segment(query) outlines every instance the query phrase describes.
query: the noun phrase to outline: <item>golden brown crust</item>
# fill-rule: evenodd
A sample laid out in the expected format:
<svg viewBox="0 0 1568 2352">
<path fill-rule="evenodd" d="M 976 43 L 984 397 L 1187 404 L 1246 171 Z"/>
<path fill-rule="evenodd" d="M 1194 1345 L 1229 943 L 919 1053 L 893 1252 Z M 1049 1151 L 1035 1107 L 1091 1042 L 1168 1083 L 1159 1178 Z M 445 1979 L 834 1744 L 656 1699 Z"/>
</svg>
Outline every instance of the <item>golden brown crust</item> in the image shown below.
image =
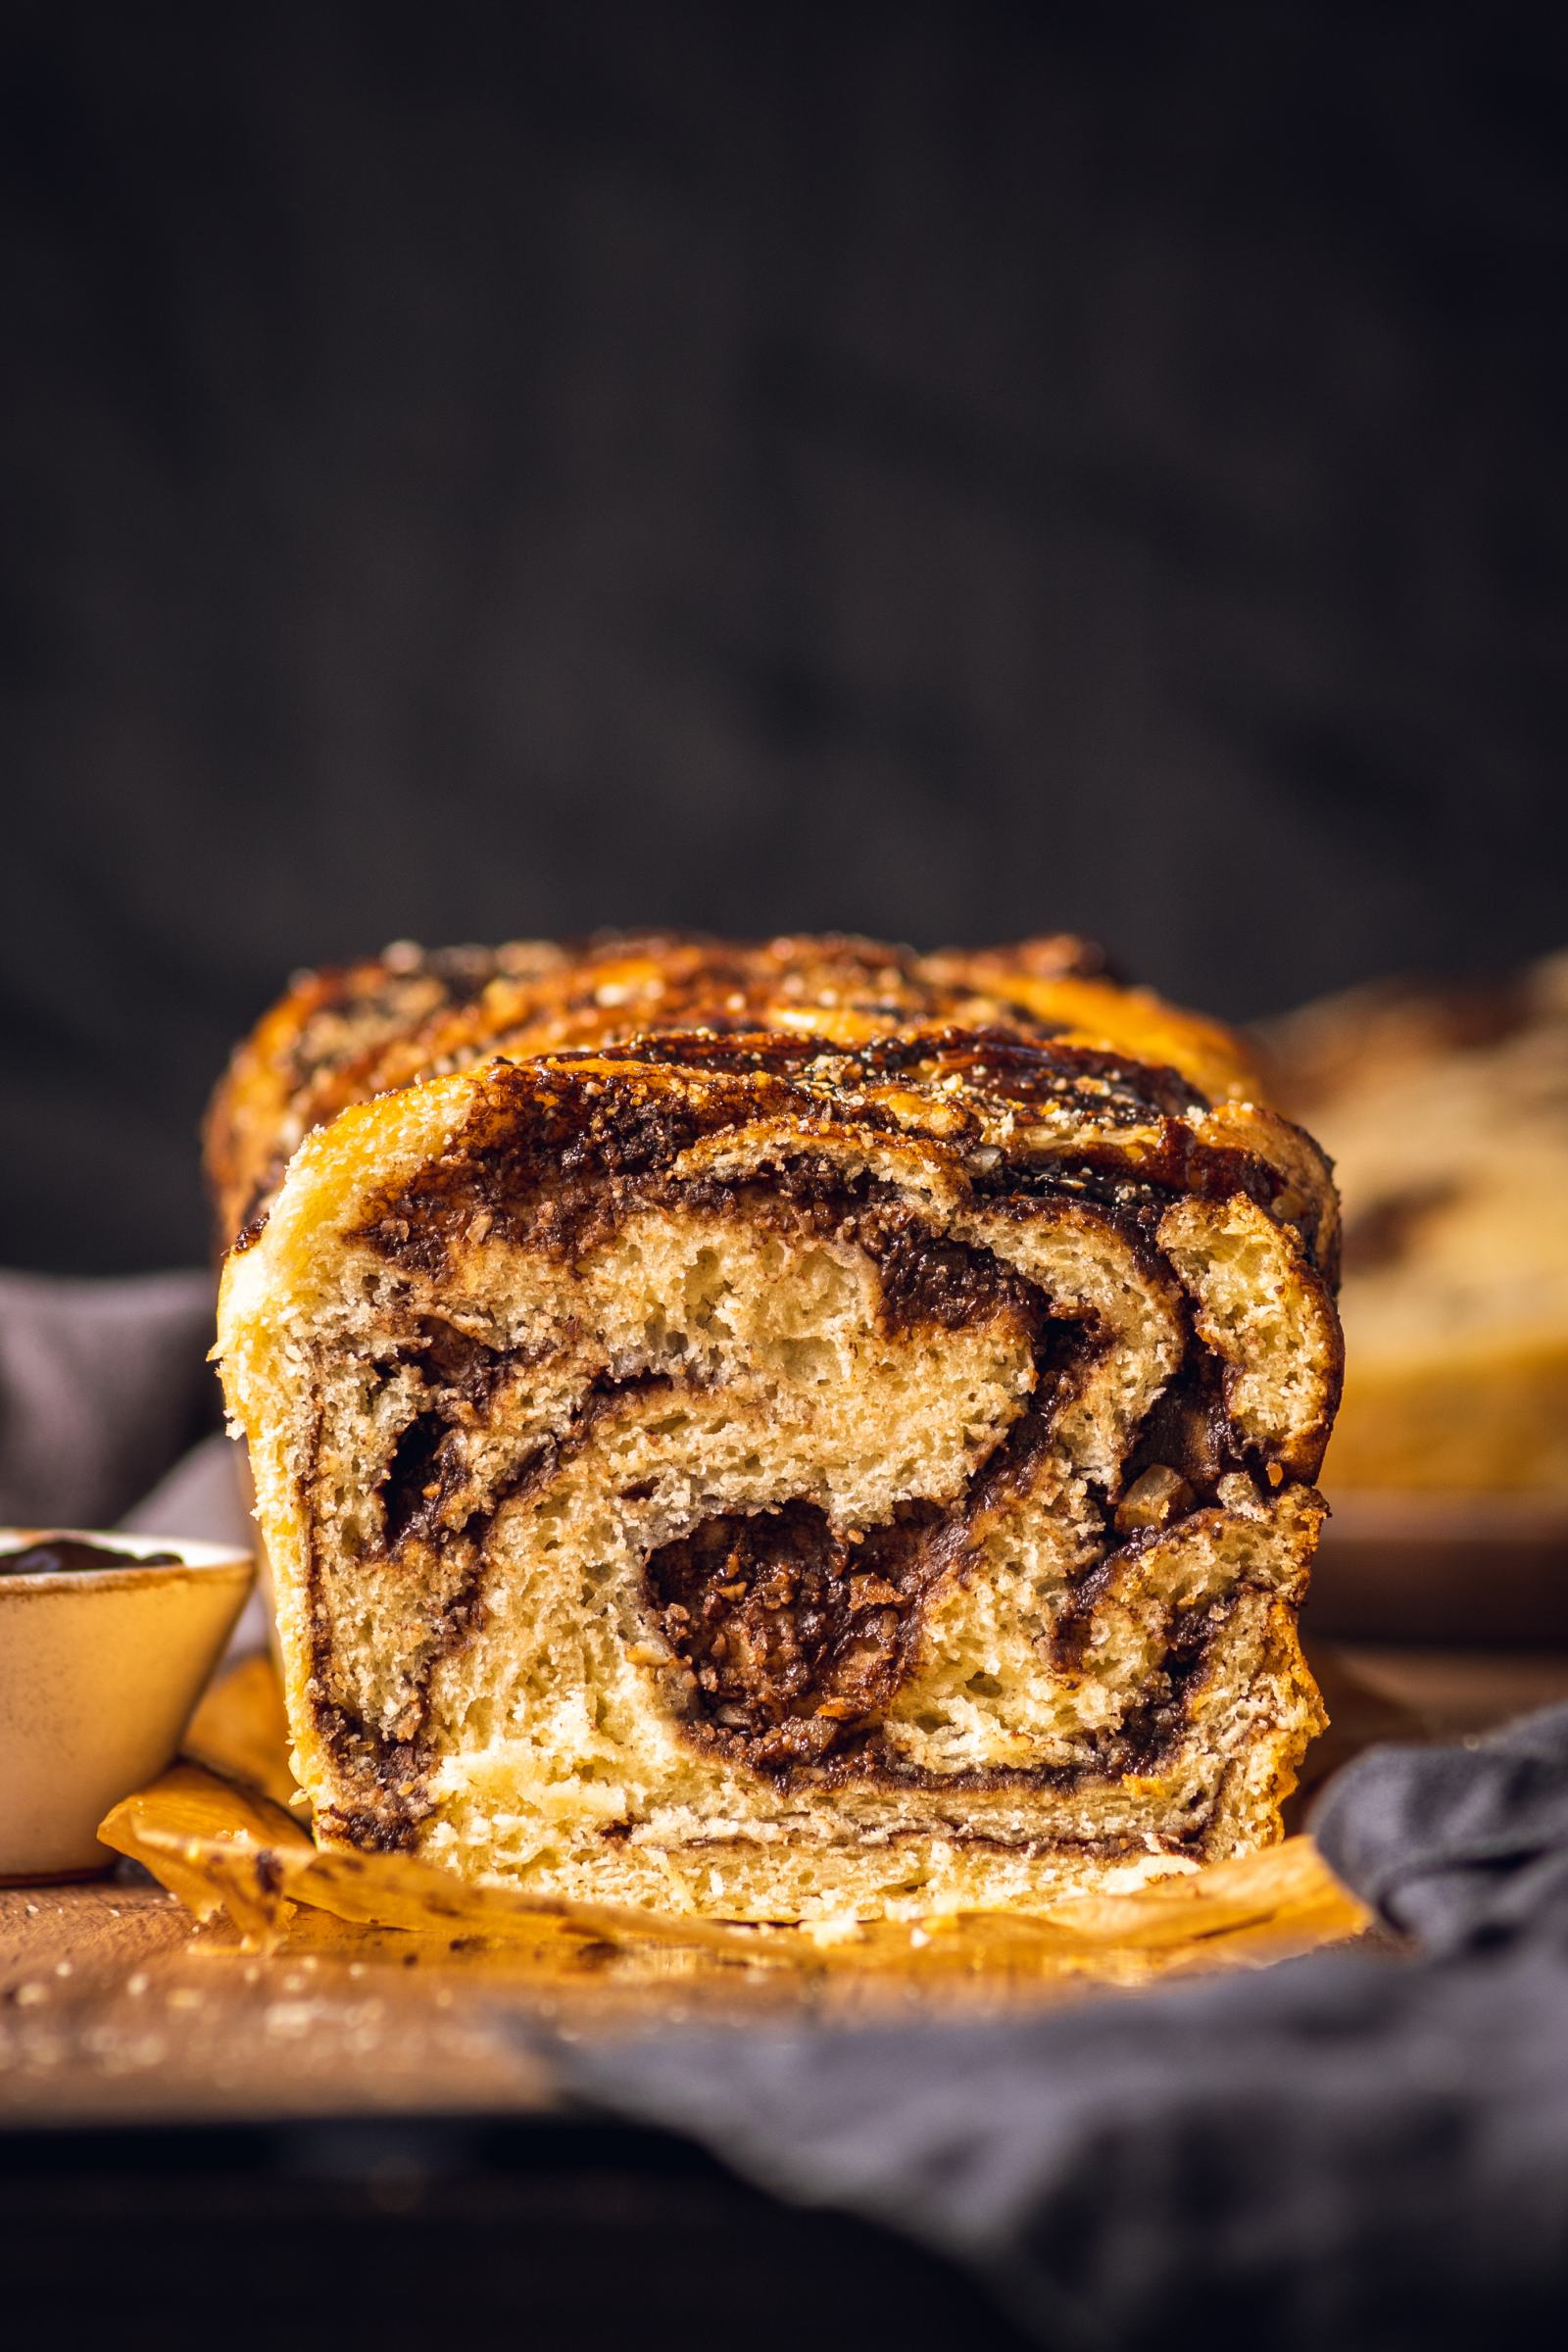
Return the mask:
<svg viewBox="0 0 1568 2352">
<path fill-rule="evenodd" d="M 850 1046 L 924 1027 L 1007 1028 L 1177 1070 L 1210 1100 L 1262 1100 L 1257 1076 L 1240 1041 L 1224 1028 L 1107 979 L 1099 951 L 1063 934 L 987 951 L 947 951 L 927 956 L 856 936 L 783 937 L 758 946 L 661 933 L 607 935 L 571 948 L 537 943 L 427 953 L 405 945 L 343 970 L 304 974 L 238 1050 L 209 1112 L 205 1145 L 221 1244 L 231 1241 L 274 1191 L 289 1156 L 308 1134 L 356 1101 L 502 1054 L 515 1058 L 675 1031 L 808 1033 Z"/>
</svg>

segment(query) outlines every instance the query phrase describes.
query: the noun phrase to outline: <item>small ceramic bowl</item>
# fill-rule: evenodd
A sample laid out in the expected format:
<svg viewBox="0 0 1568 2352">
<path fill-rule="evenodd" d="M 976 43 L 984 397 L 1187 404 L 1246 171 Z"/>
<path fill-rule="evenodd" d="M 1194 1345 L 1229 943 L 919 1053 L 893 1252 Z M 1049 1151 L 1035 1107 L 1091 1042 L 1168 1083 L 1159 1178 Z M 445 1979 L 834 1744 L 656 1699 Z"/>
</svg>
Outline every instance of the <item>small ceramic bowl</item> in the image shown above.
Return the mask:
<svg viewBox="0 0 1568 2352">
<path fill-rule="evenodd" d="M 95 1837 L 97 1825 L 115 1804 L 165 1770 L 172 1760 L 188 1719 L 242 1609 L 255 1571 L 252 1557 L 230 1547 L 147 1536 L 74 1530 L 0 1528 L 0 1556 L 62 1536 L 133 1555 L 135 1564 L 16 1574 L 0 1571 L 0 1883 L 96 1874 L 116 1858 Z M 157 1551 L 177 1555 L 172 1565 L 139 1564 Z"/>
</svg>

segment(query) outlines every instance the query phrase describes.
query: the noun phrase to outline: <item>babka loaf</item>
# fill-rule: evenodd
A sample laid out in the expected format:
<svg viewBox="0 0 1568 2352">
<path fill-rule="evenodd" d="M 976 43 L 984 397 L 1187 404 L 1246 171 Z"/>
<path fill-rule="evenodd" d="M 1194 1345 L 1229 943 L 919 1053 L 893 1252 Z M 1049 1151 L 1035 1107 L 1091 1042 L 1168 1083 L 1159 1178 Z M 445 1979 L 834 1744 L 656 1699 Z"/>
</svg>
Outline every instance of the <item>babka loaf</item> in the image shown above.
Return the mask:
<svg viewBox="0 0 1568 2352">
<path fill-rule="evenodd" d="M 1346 1203 L 1344 1318 L 1351 1342 L 1351 1369 L 1327 1469 L 1333 1490 L 1509 1492 L 1558 1498 L 1568 1494 L 1568 953 L 1558 954 L 1496 984 L 1440 988 L 1390 980 L 1307 1006 L 1274 1024 L 1267 1038 L 1284 1100 L 1311 1121 L 1334 1152 Z"/>
<path fill-rule="evenodd" d="M 1322 1507 L 1312 1484 L 1338 1400 L 1337 1200 L 1317 1147 L 1254 1101 L 1244 1057 L 1225 1034 L 1098 977 L 1071 944 L 920 960 L 862 942 L 779 942 L 759 951 L 651 940 L 447 960 L 413 954 L 299 988 L 242 1052 L 211 1124 L 219 1195 L 243 1229 L 224 1265 L 219 1346 L 230 1415 L 248 1440 L 276 1603 L 297 1769 L 324 1841 L 400 1851 L 541 1891 L 760 1920 L 926 1912 L 1126 1886 L 1267 1840 L 1321 1712 L 1296 1628 Z"/>
</svg>

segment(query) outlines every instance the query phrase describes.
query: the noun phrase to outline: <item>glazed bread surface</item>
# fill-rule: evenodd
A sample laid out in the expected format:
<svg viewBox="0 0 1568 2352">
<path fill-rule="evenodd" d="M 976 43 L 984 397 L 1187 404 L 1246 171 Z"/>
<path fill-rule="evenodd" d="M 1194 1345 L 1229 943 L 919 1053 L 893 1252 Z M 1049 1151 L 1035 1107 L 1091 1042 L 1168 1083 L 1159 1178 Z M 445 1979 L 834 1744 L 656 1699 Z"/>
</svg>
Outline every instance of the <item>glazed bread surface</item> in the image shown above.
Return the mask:
<svg viewBox="0 0 1568 2352">
<path fill-rule="evenodd" d="M 830 941 L 768 951 L 767 1027 L 698 1025 L 636 1036 L 409 1075 L 311 1132 L 225 1264 L 219 1344 L 229 1411 L 247 1438 L 275 1592 L 297 1770 L 326 1842 L 402 1851 L 541 1891 L 758 1919 L 917 1913 L 1129 1886 L 1267 1840 L 1321 1712 L 1296 1628 L 1322 1508 L 1312 1484 L 1338 1400 L 1337 1205 L 1322 1156 L 1302 1132 L 1246 1098 L 1245 1062 L 1220 1032 L 1097 979 L 971 957 L 952 989 L 995 1015 L 1012 988 L 1096 990 L 1094 1026 L 1041 1009 L 976 1025 L 920 1018 L 940 963 Z M 689 949 L 586 955 L 553 999 L 596 1020 L 603 990 Z M 215 1126 L 230 1151 L 298 1008 L 251 1053 Z M 391 1026 L 342 1069 L 404 1068 Z M 1106 1042 L 1117 1027 L 1166 1044 L 1148 1061 Z M 246 1186 L 276 1152 L 255 1117 Z M 755 1020 L 754 995 L 732 987 L 712 1009 Z M 683 1018 L 706 1008 L 697 989 L 670 986 Z M 806 969 L 824 1003 L 783 985 Z M 305 1115 L 279 1081 L 276 1117 Z"/>
<path fill-rule="evenodd" d="M 1071 935 L 1049 935 L 1005 948 L 922 955 L 858 936 L 783 937 L 756 945 L 684 934 L 603 934 L 577 948 L 537 941 L 428 952 L 405 942 L 353 966 L 303 974 L 236 1051 L 207 1120 L 206 1159 L 223 1248 L 266 1203 L 304 1136 L 347 1106 L 389 1089 L 492 1059 L 622 1041 L 636 1034 L 702 1029 L 721 1034 L 771 1029 L 858 1044 L 917 1025 L 1009 1026 L 1176 1067 L 1212 1098 L 1256 1097 L 1260 1081 L 1247 1051 L 1229 1030 L 1106 978 L 1102 952 Z"/>
</svg>

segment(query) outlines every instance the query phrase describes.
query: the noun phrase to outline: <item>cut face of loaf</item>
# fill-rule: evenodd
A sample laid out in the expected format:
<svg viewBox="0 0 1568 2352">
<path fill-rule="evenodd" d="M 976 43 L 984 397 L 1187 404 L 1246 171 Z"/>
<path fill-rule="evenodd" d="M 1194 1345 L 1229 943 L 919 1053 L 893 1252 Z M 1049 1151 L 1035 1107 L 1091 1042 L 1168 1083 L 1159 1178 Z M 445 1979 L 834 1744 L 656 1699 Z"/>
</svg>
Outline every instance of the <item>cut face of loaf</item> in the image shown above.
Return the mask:
<svg viewBox="0 0 1568 2352">
<path fill-rule="evenodd" d="M 941 1030 L 848 1048 L 808 1036 L 669 1036 L 433 1078 L 346 1110 L 300 1151 L 262 1229 L 227 1260 L 219 1338 L 229 1408 L 248 1440 L 276 1597 L 298 1768 L 326 1841 L 398 1850 L 541 1891 L 767 1920 L 1032 1901 L 1174 1871 L 1268 1839 L 1321 1709 L 1295 1630 L 1322 1507 L 1311 1486 L 1339 1394 L 1333 1187 L 1308 1139 L 1263 1110 L 1208 1103 L 1177 1074 L 1014 1034 Z"/>
</svg>

